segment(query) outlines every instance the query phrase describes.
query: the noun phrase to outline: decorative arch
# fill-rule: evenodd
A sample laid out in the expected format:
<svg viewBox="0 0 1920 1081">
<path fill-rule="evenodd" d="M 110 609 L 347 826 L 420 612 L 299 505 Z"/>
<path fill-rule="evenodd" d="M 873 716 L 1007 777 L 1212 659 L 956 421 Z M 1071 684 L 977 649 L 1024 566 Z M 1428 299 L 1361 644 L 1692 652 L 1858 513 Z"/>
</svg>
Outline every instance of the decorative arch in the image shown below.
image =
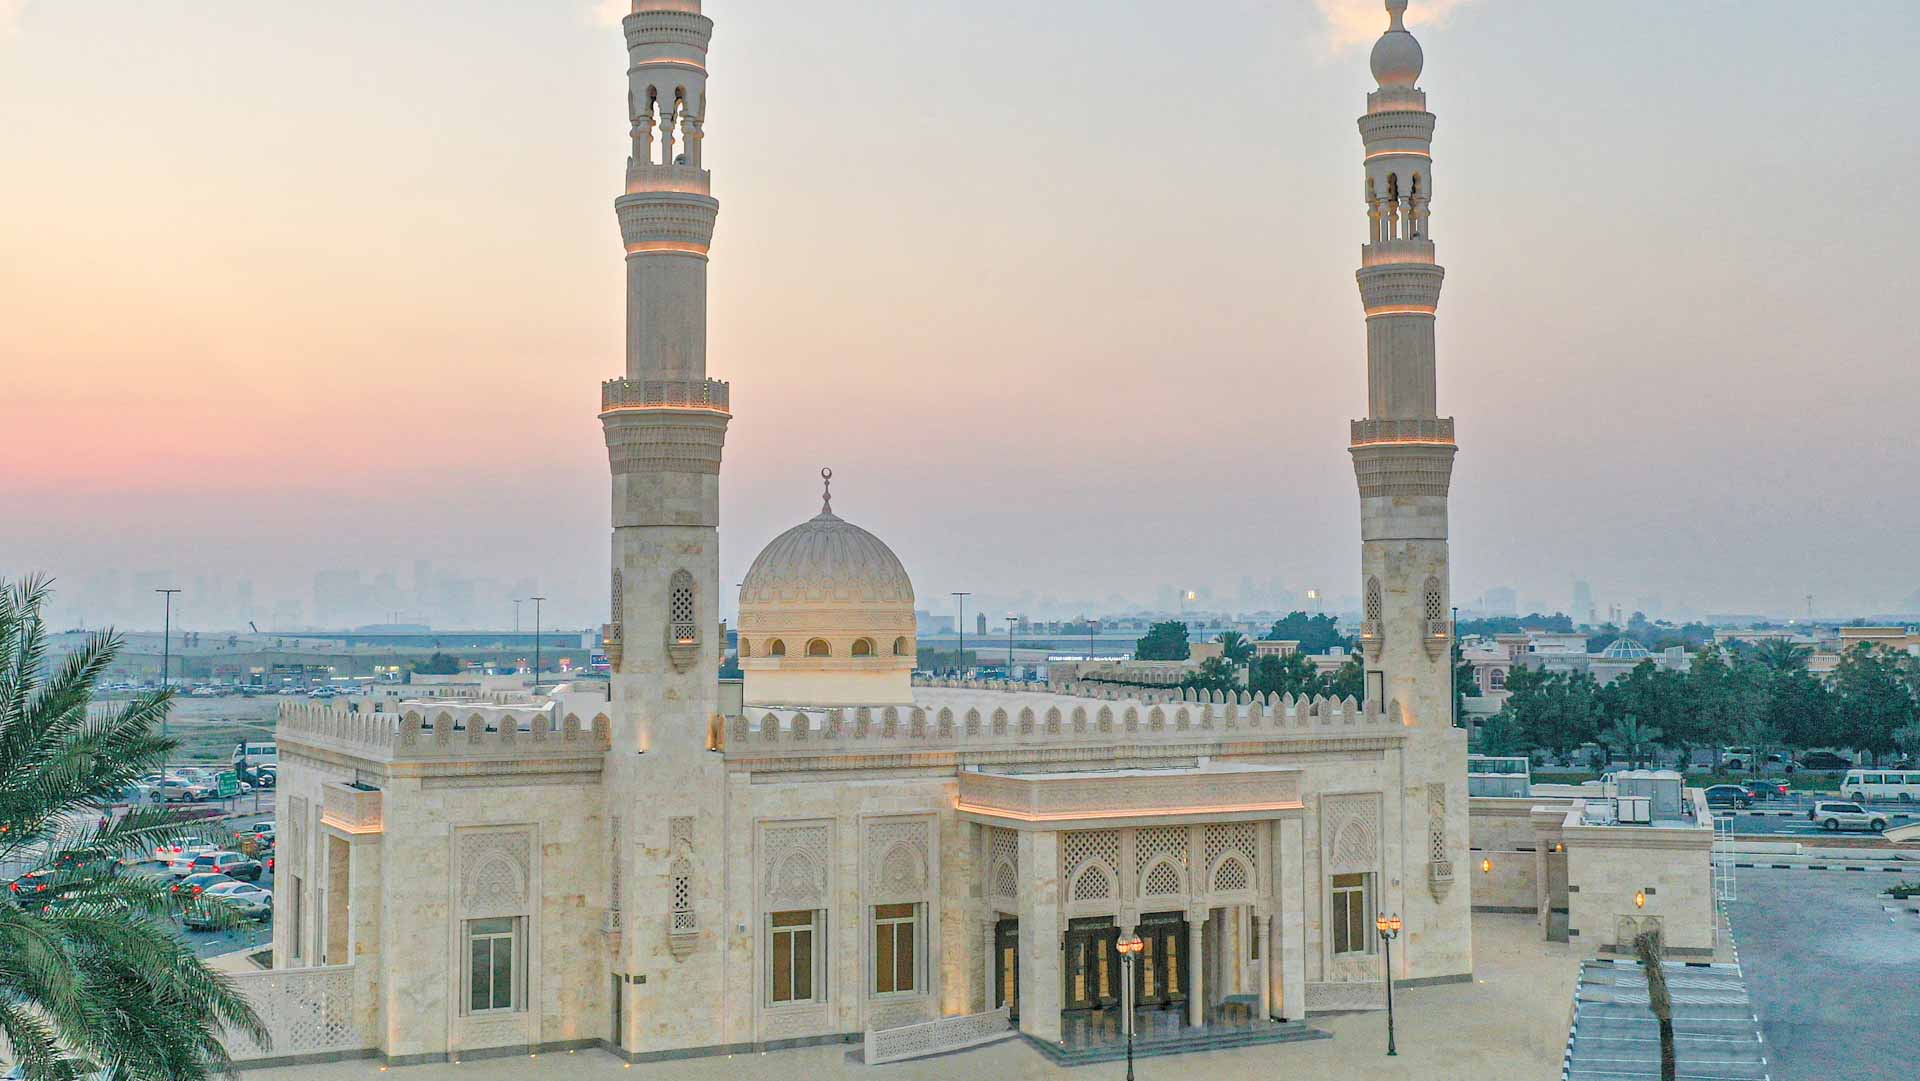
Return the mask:
<svg viewBox="0 0 1920 1081">
<path fill-rule="evenodd" d="M 851 655 L 855 657 L 870 657 L 874 655 L 875 647 L 871 639 L 863 637 L 855 640 L 851 648 Z"/>
<path fill-rule="evenodd" d="M 1383 588 L 1380 579 L 1376 576 L 1370 576 L 1367 580 L 1365 586 L 1365 619 L 1377 623 L 1383 619 Z"/>
<path fill-rule="evenodd" d="M 776 638 L 769 641 L 765 648 L 766 655 L 772 657 L 784 657 L 787 651 L 784 640 Z"/>
<path fill-rule="evenodd" d="M 892 651 L 894 656 L 898 657 L 902 657 L 910 655 L 910 648 L 906 636 L 896 637 L 893 643 Z"/>
<path fill-rule="evenodd" d="M 739 639 L 739 657 L 745 659 L 752 657 L 750 642 L 747 638 L 743 637 Z"/>
<path fill-rule="evenodd" d="M 1140 891 L 1142 896 L 1182 896 L 1187 893 L 1184 870 L 1170 857 L 1162 856 L 1152 861 L 1140 876 Z"/>
<path fill-rule="evenodd" d="M 1073 878 L 1070 900 L 1074 902 L 1109 899 L 1115 895 L 1115 877 L 1109 869 L 1099 862 L 1089 862 L 1077 870 Z"/>
<path fill-rule="evenodd" d="M 675 571 L 670 581 L 669 615 L 671 639 L 674 644 L 681 645 L 695 644 L 698 640 L 698 630 L 695 609 L 695 581 L 690 572 L 683 569 Z"/>
<path fill-rule="evenodd" d="M 924 889 L 926 882 L 925 862 L 912 844 L 905 841 L 899 841 L 890 846 L 881 860 L 879 872 L 879 884 L 885 896 L 894 897 L 916 895 Z"/>
<path fill-rule="evenodd" d="M 1018 874 L 1013 861 L 1003 858 L 995 861 L 990 879 L 993 895 L 998 897 L 1013 898 L 1018 896 Z"/>
<path fill-rule="evenodd" d="M 806 648 L 806 656 L 811 658 L 822 657 L 830 657 L 832 653 L 830 644 L 824 639 L 816 638 L 808 641 Z"/>
<path fill-rule="evenodd" d="M 1246 861 L 1236 854 L 1229 853 L 1221 856 L 1217 861 L 1210 875 L 1211 889 L 1217 893 L 1244 892 L 1251 889 L 1254 880 L 1251 870 Z"/>
</svg>

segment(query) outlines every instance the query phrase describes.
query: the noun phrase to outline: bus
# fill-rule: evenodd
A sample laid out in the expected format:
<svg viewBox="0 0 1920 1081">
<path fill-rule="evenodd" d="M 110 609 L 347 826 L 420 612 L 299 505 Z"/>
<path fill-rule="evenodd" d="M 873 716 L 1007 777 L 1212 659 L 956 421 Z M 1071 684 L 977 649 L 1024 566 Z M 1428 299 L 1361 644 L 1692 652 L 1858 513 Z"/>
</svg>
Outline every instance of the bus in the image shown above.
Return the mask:
<svg viewBox="0 0 1920 1081">
<path fill-rule="evenodd" d="M 1870 800 L 1895 800 L 1910 802 L 1920 798 L 1920 772 L 1854 769 L 1846 773 L 1839 788 L 1843 798 L 1858 802 Z"/>
<path fill-rule="evenodd" d="M 235 766 L 256 767 L 262 765 L 277 765 L 277 745 L 273 742 L 249 742 L 237 743 L 232 756 L 232 761 Z"/>
</svg>

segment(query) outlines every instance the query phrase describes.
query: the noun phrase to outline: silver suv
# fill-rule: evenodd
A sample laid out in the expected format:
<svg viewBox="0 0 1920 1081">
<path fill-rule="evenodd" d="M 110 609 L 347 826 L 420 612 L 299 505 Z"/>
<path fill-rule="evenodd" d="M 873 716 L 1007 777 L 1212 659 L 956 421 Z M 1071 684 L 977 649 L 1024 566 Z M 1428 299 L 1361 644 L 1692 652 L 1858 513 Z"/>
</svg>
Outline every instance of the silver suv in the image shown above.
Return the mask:
<svg viewBox="0 0 1920 1081">
<path fill-rule="evenodd" d="M 1855 802 L 1820 801 L 1815 803 L 1808 813 L 1809 820 L 1830 831 L 1846 829 L 1863 829 L 1880 833 L 1887 828 L 1888 820 L 1883 814 L 1868 811 Z"/>
</svg>

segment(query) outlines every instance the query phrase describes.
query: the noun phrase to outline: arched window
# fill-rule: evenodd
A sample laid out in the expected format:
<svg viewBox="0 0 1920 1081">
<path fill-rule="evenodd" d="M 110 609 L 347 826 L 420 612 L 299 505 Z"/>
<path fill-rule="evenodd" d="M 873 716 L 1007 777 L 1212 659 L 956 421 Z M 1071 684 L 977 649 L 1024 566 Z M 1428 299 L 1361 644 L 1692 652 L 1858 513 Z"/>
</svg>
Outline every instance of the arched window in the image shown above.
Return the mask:
<svg viewBox="0 0 1920 1081">
<path fill-rule="evenodd" d="M 893 645 L 893 656 L 907 656 L 909 653 L 908 641 L 904 636 L 895 638 Z"/>
<path fill-rule="evenodd" d="M 1378 623 L 1383 617 L 1383 592 L 1381 583 L 1378 577 L 1370 577 L 1367 581 L 1365 589 L 1365 620 Z"/>
<path fill-rule="evenodd" d="M 805 654 L 809 657 L 831 657 L 831 648 L 826 640 L 816 638 L 808 642 Z"/>
<path fill-rule="evenodd" d="M 854 642 L 850 653 L 856 657 L 871 657 L 874 652 L 874 646 L 872 640 L 862 637 Z"/>
<path fill-rule="evenodd" d="M 739 639 L 739 656 L 743 659 L 751 657 L 751 649 L 749 640 L 743 637 Z"/>
<path fill-rule="evenodd" d="M 786 654 L 786 648 L 783 640 L 777 638 L 770 641 L 766 648 L 766 655 L 773 657 L 784 657 Z"/>
<path fill-rule="evenodd" d="M 1506 675 L 1505 671 L 1497 668 L 1491 671 L 1489 679 L 1490 689 L 1497 691 L 1505 689 L 1506 683 Z"/>
<path fill-rule="evenodd" d="M 673 575 L 670 586 L 670 604 L 669 611 L 671 641 L 681 645 L 692 644 L 698 641 L 694 594 L 694 579 L 688 571 L 680 570 Z"/>
</svg>

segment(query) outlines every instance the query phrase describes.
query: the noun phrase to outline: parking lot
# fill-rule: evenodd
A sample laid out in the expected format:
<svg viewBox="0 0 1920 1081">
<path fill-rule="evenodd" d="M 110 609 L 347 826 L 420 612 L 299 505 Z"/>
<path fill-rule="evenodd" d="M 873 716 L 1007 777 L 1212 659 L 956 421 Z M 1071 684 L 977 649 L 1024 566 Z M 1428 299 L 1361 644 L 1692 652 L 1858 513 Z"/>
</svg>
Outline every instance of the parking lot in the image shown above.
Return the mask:
<svg viewBox="0 0 1920 1081">
<path fill-rule="evenodd" d="M 1774 1081 L 1906 1081 L 1915 1075 L 1911 1038 L 1920 1025 L 1920 921 L 1920 901 L 1895 902 L 1880 896 L 1896 876 L 1828 871 L 1742 869 L 1737 872 L 1737 899 L 1727 903 L 1738 951 L 1768 1051 Z"/>
</svg>

